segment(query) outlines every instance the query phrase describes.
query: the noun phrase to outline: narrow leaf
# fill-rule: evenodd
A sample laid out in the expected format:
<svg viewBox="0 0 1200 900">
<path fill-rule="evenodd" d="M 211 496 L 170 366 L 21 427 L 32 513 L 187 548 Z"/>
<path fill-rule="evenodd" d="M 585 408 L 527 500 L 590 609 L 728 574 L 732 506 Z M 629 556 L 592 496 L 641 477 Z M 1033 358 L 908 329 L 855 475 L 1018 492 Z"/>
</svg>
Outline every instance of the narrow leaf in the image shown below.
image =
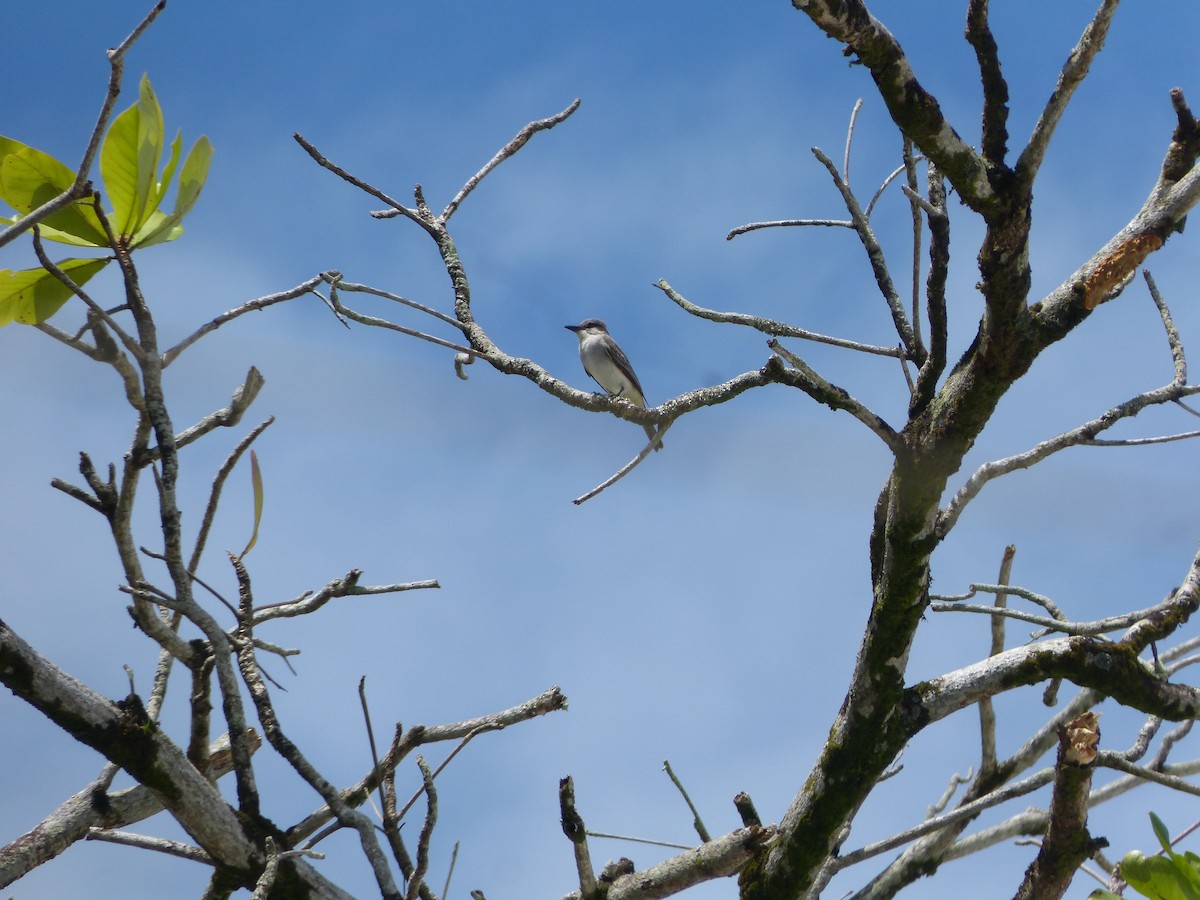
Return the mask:
<svg viewBox="0 0 1200 900">
<path fill-rule="evenodd" d="M 181 221 L 194 205 L 206 181 L 214 149 L 206 136 L 201 136 L 191 148 L 180 172 L 179 184 L 172 213 L 159 220 L 151 220 L 135 240 L 136 246 L 143 247 L 175 239 L 183 232 Z"/>
<path fill-rule="evenodd" d="M 164 132 L 162 113 L 148 78 L 144 75 L 140 84 L 138 101 L 115 118 L 100 152 L 100 168 L 113 210 L 114 228 L 127 239 L 138 231 L 156 207 L 157 169 L 163 146 Z"/>
<path fill-rule="evenodd" d="M 0 327 L 15 322 L 23 324 L 36 324 L 46 321 L 73 296 L 73 292 L 44 268 L 17 271 L 0 270 Z M 94 259 L 68 259 L 56 263 L 80 287 L 107 265 L 110 260 L 106 258 Z"/>
<path fill-rule="evenodd" d="M 162 171 L 161 175 L 156 183 L 152 198 L 152 208 L 157 209 L 160 205 L 167 192 L 179 162 L 182 146 L 182 131 L 176 133 L 171 145 L 171 151 L 167 162 Z"/>
<path fill-rule="evenodd" d="M 244 550 L 239 555 L 239 559 L 243 558 L 252 548 L 256 543 L 263 510 L 263 484 L 261 471 L 255 451 L 250 451 L 251 472 L 254 506 L 253 530 L 249 541 Z"/>
<path fill-rule="evenodd" d="M 206 136 L 201 136 L 190 150 L 180 175 L 180 182 L 173 212 L 182 217 L 188 213 L 195 204 L 206 181 L 214 151 L 213 146 Z"/>
<path fill-rule="evenodd" d="M 138 215 L 129 230 L 130 235 L 139 230 L 143 222 L 157 207 L 158 166 L 165 140 L 165 132 L 162 112 L 147 75 L 144 74 L 139 84 L 138 117 L 139 132 L 138 137 L 137 180 Z"/>
<path fill-rule="evenodd" d="M 1163 850 L 1169 853 L 1171 852 L 1170 838 L 1168 829 L 1159 817 L 1152 811 L 1149 814 L 1151 821 L 1153 831 Z"/>
</svg>

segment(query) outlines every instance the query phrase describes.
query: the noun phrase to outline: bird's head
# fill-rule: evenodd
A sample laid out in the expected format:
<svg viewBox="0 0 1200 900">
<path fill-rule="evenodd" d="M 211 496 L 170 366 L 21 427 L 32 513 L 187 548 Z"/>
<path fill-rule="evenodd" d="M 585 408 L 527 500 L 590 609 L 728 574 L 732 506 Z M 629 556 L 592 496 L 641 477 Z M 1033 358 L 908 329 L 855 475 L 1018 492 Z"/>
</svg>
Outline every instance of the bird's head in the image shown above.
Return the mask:
<svg viewBox="0 0 1200 900">
<path fill-rule="evenodd" d="M 572 330 L 581 341 L 588 337 L 608 334 L 606 325 L 602 320 L 595 318 L 587 318 L 578 325 L 571 325 L 563 326 L 568 330 Z"/>
</svg>

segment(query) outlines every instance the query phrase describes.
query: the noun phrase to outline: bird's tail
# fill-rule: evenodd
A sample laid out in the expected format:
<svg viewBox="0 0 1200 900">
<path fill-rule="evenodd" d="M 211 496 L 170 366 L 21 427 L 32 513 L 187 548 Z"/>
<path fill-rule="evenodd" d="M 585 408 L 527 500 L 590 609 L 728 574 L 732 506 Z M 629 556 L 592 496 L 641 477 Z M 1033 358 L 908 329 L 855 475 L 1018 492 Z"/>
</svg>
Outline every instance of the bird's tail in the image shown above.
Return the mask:
<svg viewBox="0 0 1200 900">
<path fill-rule="evenodd" d="M 643 425 L 644 429 L 649 440 L 653 440 L 657 432 L 654 426 L 650 425 Z M 657 451 L 661 450 L 663 446 L 661 441 L 654 446 L 654 450 Z"/>
</svg>

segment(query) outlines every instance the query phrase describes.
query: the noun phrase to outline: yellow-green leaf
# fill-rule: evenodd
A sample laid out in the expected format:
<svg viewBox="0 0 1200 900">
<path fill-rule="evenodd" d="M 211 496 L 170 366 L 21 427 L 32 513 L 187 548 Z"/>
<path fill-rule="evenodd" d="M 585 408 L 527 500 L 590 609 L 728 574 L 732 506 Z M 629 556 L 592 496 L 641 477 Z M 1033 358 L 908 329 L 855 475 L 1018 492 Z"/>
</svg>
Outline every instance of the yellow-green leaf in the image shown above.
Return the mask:
<svg viewBox="0 0 1200 900">
<path fill-rule="evenodd" d="M 263 496 L 264 496 L 262 475 L 255 451 L 251 449 L 250 454 L 252 485 L 254 504 L 253 528 L 252 534 L 246 547 L 239 555 L 239 559 L 243 558 L 252 548 L 256 543 L 263 510 Z"/>
<path fill-rule="evenodd" d="M 172 142 L 170 154 L 161 174 L 155 185 L 152 201 L 153 208 L 157 209 L 164 198 L 179 162 L 182 145 L 182 134 L 180 130 Z"/>
<path fill-rule="evenodd" d="M 18 213 L 14 221 L 60 195 L 74 184 L 76 174 L 52 156 L 13 139 L 0 136 L 0 197 Z M 89 199 L 75 202 L 41 221 L 42 236 L 48 239 L 80 246 L 106 247 L 107 240 Z"/>
<path fill-rule="evenodd" d="M 181 221 L 194 205 L 206 181 L 213 153 L 213 147 L 206 136 L 201 136 L 191 148 L 180 172 L 179 184 L 172 213 L 159 220 L 150 221 L 135 240 L 136 246 L 143 247 L 175 239 L 183 232 Z"/>
<path fill-rule="evenodd" d="M 50 155 L 10 138 L 0 136 L 0 198 L 21 214 L 26 214 L 43 203 L 66 190 L 73 184 L 76 175 L 69 168 Z"/>
<path fill-rule="evenodd" d="M 1146 857 L 1138 851 L 1131 851 L 1120 862 L 1120 874 L 1130 887 L 1143 896 L 1157 900 L 1197 900 L 1198 895 L 1181 876 L 1168 857 L 1160 856 Z"/>
<path fill-rule="evenodd" d="M 100 152 L 100 168 L 113 213 L 114 229 L 127 239 L 137 233 L 156 207 L 159 200 L 157 170 L 164 143 L 164 130 L 162 112 L 148 77 L 144 74 L 139 86 L 139 101 L 115 118 Z"/>
<path fill-rule="evenodd" d="M 36 324 L 46 321 L 64 305 L 73 295 L 72 291 L 44 268 L 15 271 L 0 269 L 0 327 L 15 322 L 23 324 Z M 110 262 L 107 258 L 94 259 L 66 259 L 56 264 L 80 287 Z"/>
</svg>

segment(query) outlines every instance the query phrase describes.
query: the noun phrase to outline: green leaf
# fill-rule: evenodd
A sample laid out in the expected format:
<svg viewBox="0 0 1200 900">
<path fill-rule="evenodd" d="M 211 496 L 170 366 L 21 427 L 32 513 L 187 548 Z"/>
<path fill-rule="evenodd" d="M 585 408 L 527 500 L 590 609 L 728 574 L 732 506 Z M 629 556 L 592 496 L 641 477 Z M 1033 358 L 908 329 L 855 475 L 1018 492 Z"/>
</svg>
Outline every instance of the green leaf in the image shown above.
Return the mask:
<svg viewBox="0 0 1200 900">
<path fill-rule="evenodd" d="M 170 153 L 160 175 L 156 172 L 163 153 L 165 136 L 162 111 L 147 75 L 142 75 L 137 102 L 115 118 L 100 150 L 100 169 L 112 210 L 110 221 L 121 245 L 131 249 L 177 239 L 182 233 L 181 221 L 196 203 L 207 177 L 214 150 L 205 136 L 196 141 L 180 167 L 183 134 L 177 134 L 170 146 Z M 54 158 L 14 140 L 0 137 L 0 197 L 18 211 L 12 222 L 66 191 L 75 182 L 75 173 Z M 78 246 L 105 247 L 110 245 L 90 197 L 74 203 L 46 218 L 39 226 L 44 238 Z M 159 210 L 177 172 L 181 175 L 173 211 L 169 215 Z"/>
<path fill-rule="evenodd" d="M 1138 893 L 1153 900 L 1200 900 L 1200 893 L 1178 866 L 1176 859 L 1159 855 L 1147 857 L 1139 851 L 1132 851 L 1125 856 L 1120 864 L 1120 875 Z"/>
<path fill-rule="evenodd" d="M 263 499 L 264 495 L 262 475 L 255 451 L 251 449 L 250 453 L 252 486 L 254 502 L 254 513 L 252 534 L 247 545 L 238 558 L 242 559 L 252 548 L 256 543 L 263 510 Z"/>
<path fill-rule="evenodd" d="M 73 295 L 72 291 L 44 268 L 16 271 L 0 269 L 0 327 L 15 322 L 23 324 L 36 324 L 46 321 L 64 305 Z M 94 259 L 67 259 L 56 263 L 70 278 L 80 287 L 110 262 L 108 258 Z"/>
<path fill-rule="evenodd" d="M 54 214 L 38 224 L 40 235 L 44 239 L 75 246 L 96 248 L 107 247 L 107 239 L 103 238 L 103 243 L 98 242 L 89 237 L 79 236 L 47 226 L 45 221 L 56 221 L 59 214 Z M 11 225 L 21 220 L 22 216 L 0 217 L 0 225 Z M 97 233 L 101 238 L 103 236 L 97 229 Z"/>
<path fill-rule="evenodd" d="M 1152 811 L 1149 814 L 1154 833 L 1164 851 L 1170 853 L 1171 849 L 1170 838 L 1168 829 L 1159 817 Z"/>
<path fill-rule="evenodd" d="M 155 210 L 147 219 L 139 232 L 130 242 L 131 248 L 141 248 L 155 244 L 177 239 L 183 232 L 182 227 L 177 224 L 177 220 L 159 210 Z"/>
<path fill-rule="evenodd" d="M 1200 898 L 1200 869 L 1197 865 L 1200 860 L 1193 852 L 1182 855 L 1171 852 L 1169 856 L 1181 880 L 1188 885 L 1193 895 Z"/>
<path fill-rule="evenodd" d="M 77 201 L 64 209 L 49 216 L 37 225 L 43 239 L 74 246 L 96 248 L 108 248 L 109 243 L 89 201 Z"/>
<path fill-rule="evenodd" d="M 113 226 L 126 242 L 141 229 L 161 199 L 157 171 L 164 141 L 164 130 L 162 112 L 148 77 L 144 74 L 139 86 L 139 101 L 114 119 L 100 152 L 100 167 L 107 193 L 113 209 Z"/>
<path fill-rule="evenodd" d="M 10 138 L 0 136 L 0 197 L 15 210 L 22 214 L 26 214 L 46 201 L 68 189 L 74 182 L 75 174 L 66 166 L 50 155 Z"/>
<path fill-rule="evenodd" d="M 194 206 L 206 181 L 214 149 L 207 137 L 201 136 L 191 148 L 180 172 L 179 184 L 172 213 L 158 221 L 149 222 L 135 240 L 136 246 L 143 247 L 175 239 L 182 233 L 181 221 Z M 164 175 L 164 184 L 168 178 Z"/>
<path fill-rule="evenodd" d="M 1166 825 L 1152 810 L 1149 814 L 1153 830 L 1181 885 L 1187 887 L 1189 891 L 1188 896 L 1194 896 L 1200 899 L 1200 871 L 1196 864 L 1200 859 L 1193 852 L 1182 856 L 1171 849 L 1170 835 Z"/>
<path fill-rule="evenodd" d="M 182 145 L 182 131 L 176 133 L 171 145 L 171 151 L 167 162 L 156 184 L 152 200 L 154 209 L 158 208 L 166 194 L 179 161 Z"/>
<path fill-rule="evenodd" d="M 211 143 L 206 136 L 201 136 L 192 147 L 181 171 L 179 187 L 173 211 L 182 217 L 188 213 L 196 202 L 207 178 L 214 149 Z"/>
<path fill-rule="evenodd" d="M 13 139 L 0 136 L 0 197 L 18 213 L 17 217 L 5 221 L 10 224 L 63 193 L 73 185 L 76 174 L 54 157 Z M 107 247 L 107 239 L 89 199 L 75 202 L 43 220 L 39 225 L 43 238 L 81 246 Z"/>
</svg>

